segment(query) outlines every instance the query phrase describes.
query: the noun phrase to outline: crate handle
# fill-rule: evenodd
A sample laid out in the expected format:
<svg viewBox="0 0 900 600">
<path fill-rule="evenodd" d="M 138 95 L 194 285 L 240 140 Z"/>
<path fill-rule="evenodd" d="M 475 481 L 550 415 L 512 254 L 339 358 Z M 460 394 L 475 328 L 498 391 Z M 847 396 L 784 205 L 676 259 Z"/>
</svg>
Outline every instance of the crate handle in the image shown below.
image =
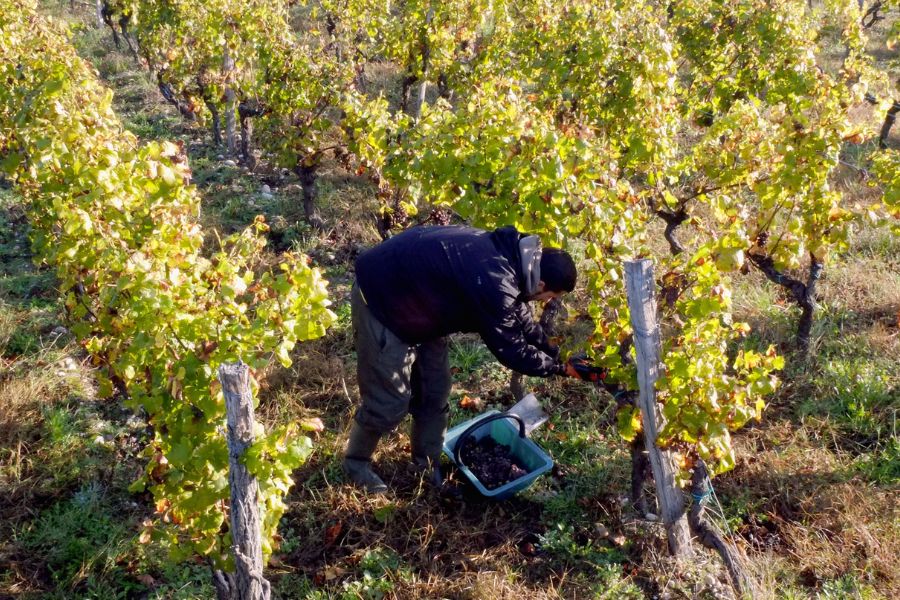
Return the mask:
<svg viewBox="0 0 900 600">
<path fill-rule="evenodd" d="M 474 431 L 490 422 L 497 420 L 506 418 L 514 420 L 519 424 L 519 435 L 522 439 L 526 437 L 526 428 L 525 423 L 522 418 L 515 414 L 509 413 L 498 413 L 486 417 L 468 427 L 457 439 L 454 449 L 454 460 L 458 466 L 465 466 L 461 459 L 461 450 L 465 441 Z"/>
</svg>

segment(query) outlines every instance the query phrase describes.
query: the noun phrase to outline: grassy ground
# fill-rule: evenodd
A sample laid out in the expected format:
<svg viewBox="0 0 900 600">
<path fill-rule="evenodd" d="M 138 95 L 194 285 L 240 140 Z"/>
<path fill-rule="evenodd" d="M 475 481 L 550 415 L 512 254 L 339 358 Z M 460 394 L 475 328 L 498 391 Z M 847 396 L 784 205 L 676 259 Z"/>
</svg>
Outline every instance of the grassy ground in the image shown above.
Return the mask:
<svg viewBox="0 0 900 600">
<path fill-rule="evenodd" d="M 729 597 L 719 559 L 702 552 L 693 566 L 678 568 L 667 558 L 659 524 L 631 512 L 624 501 L 630 477 L 628 448 L 617 436 L 609 397 L 584 384 L 528 380 L 553 417 L 536 438 L 554 457 L 557 467 L 526 492 L 507 502 L 491 504 L 470 495 L 455 501 L 430 495 L 407 465 L 409 437 L 403 429 L 382 442 L 378 467 L 391 486 L 390 494 L 370 499 L 344 482 L 338 459 L 355 402 L 355 358 L 350 338 L 348 297 L 354 255 L 377 240 L 372 213 L 376 201 L 368 184 L 330 164 L 320 180 L 322 214 L 329 227 L 317 234 L 303 223 L 299 187 L 291 176 L 264 166 L 255 174 L 222 161 L 203 127 L 185 124 L 160 98 L 149 77 L 126 54 L 113 50 L 107 33 L 86 25 L 75 36 L 78 47 L 116 92 L 116 107 L 127 127 L 143 138 L 182 139 L 188 149 L 207 224 L 222 231 L 238 229 L 263 212 L 272 226 L 271 247 L 303 249 L 327 270 L 339 320 L 324 339 L 299 347 L 293 369 L 271 373 L 261 390 L 260 416 L 268 424 L 318 415 L 327 424 L 310 461 L 299 471 L 280 530 L 282 540 L 267 572 L 278 598 L 666 598 Z M 781 388 L 761 422 L 736 436 L 739 460 L 736 470 L 715 480 L 723 521 L 744 553 L 764 598 L 890 598 L 900 596 L 896 559 L 900 554 L 900 519 L 896 502 L 900 472 L 900 445 L 896 428 L 900 383 L 900 240 L 885 233 L 858 234 L 850 251 L 826 271 L 810 361 L 790 357 Z M 125 491 L 142 465 L 137 455 L 148 432 L 144 419 L 121 408 L 120 401 L 96 398 L 86 356 L 67 332 L 53 276 L 30 263 L 26 223 L 16 197 L 0 183 L 0 598 L 212 598 L 208 569 L 202 564 L 169 565 L 156 547 L 139 543 L 140 524 L 153 511 L 145 498 Z M 479 398 L 484 409 L 510 406 L 509 375 L 474 336 L 457 336 L 453 342 L 452 423 L 474 416 L 458 404 L 463 396 Z M 760 345 L 775 341 L 788 353 L 796 314 L 781 293 L 754 273 L 736 281 L 737 317 L 751 322 Z M 873 194 L 851 169 L 836 182 L 850 195 L 863 200 Z M 261 193 L 263 184 L 271 186 L 272 198 Z"/>
</svg>

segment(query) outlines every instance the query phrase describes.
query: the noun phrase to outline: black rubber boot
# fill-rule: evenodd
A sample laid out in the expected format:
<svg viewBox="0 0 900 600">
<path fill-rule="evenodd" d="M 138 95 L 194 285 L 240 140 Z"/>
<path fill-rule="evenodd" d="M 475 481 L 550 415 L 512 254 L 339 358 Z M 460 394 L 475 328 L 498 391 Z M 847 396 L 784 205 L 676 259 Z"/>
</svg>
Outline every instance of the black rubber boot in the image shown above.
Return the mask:
<svg viewBox="0 0 900 600">
<path fill-rule="evenodd" d="M 441 490 L 443 483 L 443 479 L 440 467 L 440 456 L 448 418 L 446 412 L 428 419 L 414 419 L 411 429 L 411 451 L 413 465 L 418 471 L 426 476 L 428 481 L 436 489 Z"/>
<path fill-rule="evenodd" d="M 372 470 L 371 460 L 382 433 L 363 427 L 354 421 L 351 430 L 344 458 L 342 462 L 343 471 L 353 483 L 361 487 L 370 493 L 379 494 L 387 491 L 387 486 L 381 478 Z"/>
</svg>

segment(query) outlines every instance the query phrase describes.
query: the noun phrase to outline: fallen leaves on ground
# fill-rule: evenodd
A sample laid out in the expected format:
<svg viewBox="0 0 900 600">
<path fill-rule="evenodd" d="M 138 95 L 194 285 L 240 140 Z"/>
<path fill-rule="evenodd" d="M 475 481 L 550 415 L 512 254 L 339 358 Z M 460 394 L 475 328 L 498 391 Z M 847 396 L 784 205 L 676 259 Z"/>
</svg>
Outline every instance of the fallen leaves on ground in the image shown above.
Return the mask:
<svg viewBox="0 0 900 600">
<path fill-rule="evenodd" d="M 320 417 L 314 417 L 316 418 L 303 419 L 299 421 L 300 427 L 304 430 L 319 433 L 325 430 L 325 426 L 323 422 Z"/>
<path fill-rule="evenodd" d="M 465 394 L 460 401 L 460 408 L 464 410 L 468 410 L 473 412 L 477 412 L 481 411 L 483 407 L 483 403 L 481 399 L 477 397 L 471 397 Z"/>
<path fill-rule="evenodd" d="M 343 526 L 342 522 L 339 521 L 325 530 L 324 542 L 325 546 L 333 546 L 336 542 L 342 532 Z"/>
</svg>

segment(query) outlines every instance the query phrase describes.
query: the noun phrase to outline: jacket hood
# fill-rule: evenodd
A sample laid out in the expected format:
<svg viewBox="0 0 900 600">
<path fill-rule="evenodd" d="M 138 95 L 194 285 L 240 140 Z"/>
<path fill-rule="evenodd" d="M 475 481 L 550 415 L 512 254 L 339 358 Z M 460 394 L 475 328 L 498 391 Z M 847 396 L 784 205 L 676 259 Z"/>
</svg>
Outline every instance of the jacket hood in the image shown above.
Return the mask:
<svg viewBox="0 0 900 600">
<path fill-rule="evenodd" d="M 516 273 L 518 286 L 524 296 L 530 296 L 536 293 L 540 280 L 541 243 L 538 236 L 521 233 L 512 226 L 507 226 L 495 230 L 491 234 L 495 245 L 498 249 L 507 259 L 513 267 Z"/>
</svg>

